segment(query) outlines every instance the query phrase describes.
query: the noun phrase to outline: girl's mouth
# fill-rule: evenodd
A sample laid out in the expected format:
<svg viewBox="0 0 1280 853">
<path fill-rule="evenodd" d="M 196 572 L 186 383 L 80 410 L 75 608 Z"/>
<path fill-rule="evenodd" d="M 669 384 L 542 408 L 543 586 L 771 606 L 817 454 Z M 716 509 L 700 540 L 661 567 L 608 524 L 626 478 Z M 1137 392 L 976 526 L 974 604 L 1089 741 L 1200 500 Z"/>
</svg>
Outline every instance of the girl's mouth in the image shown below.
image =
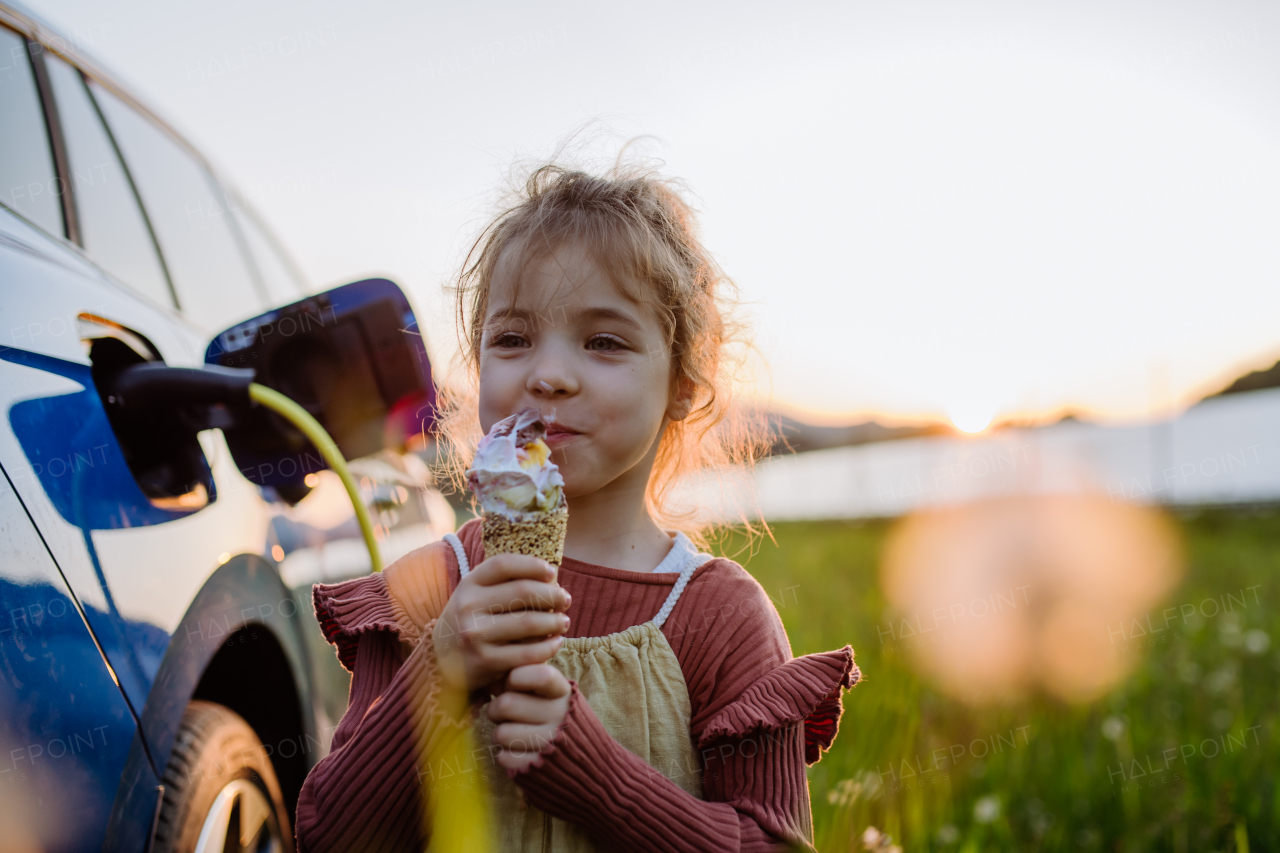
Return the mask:
<svg viewBox="0 0 1280 853">
<path fill-rule="evenodd" d="M 560 424 L 553 423 L 548 425 L 545 441 L 548 445 L 553 447 L 565 443 L 582 434 L 572 429 Z"/>
</svg>

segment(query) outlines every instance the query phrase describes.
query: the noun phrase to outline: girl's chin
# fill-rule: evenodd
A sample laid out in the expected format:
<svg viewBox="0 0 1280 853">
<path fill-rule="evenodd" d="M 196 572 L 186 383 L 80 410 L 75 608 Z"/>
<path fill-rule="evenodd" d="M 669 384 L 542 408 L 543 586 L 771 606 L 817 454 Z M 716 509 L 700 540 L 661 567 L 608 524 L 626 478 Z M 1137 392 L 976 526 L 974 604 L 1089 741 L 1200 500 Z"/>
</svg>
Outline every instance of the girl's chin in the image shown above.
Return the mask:
<svg viewBox="0 0 1280 853">
<path fill-rule="evenodd" d="M 583 460 L 578 460 L 576 465 L 572 462 L 566 463 L 552 458 L 558 466 L 564 482 L 562 491 L 566 499 L 572 499 L 596 491 L 601 486 L 597 478 L 592 476 L 589 466 L 583 466 Z"/>
</svg>

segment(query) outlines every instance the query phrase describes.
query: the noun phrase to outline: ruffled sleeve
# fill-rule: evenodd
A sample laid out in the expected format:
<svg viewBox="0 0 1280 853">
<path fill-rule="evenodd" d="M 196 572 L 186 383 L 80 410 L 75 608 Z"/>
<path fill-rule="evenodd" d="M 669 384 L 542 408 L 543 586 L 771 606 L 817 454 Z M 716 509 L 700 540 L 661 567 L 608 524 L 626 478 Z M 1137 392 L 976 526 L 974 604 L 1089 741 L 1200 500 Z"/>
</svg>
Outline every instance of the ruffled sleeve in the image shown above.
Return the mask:
<svg viewBox="0 0 1280 853">
<path fill-rule="evenodd" d="M 795 658 L 777 667 L 750 686 L 738 698 L 718 712 L 702 731 L 698 739 L 700 749 L 721 738 L 742 739 L 764 732 L 780 730 L 795 723 L 804 723 L 805 762 L 815 764 L 835 739 L 842 710 L 841 691 L 857 684 L 861 676 L 854 662 L 854 654 L 850 645 L 838 650 Z"/>
<path fill-rule="evenodd" d="M 374 631 L 387 631 L 394 635 L 411 650 L 417 646 L 423 635 L 423 627 L 439 615 L 460 577 L 456 558 L 447 543 L 435 541 L 398 559 L 381 573 L 330 585 L 318 584 L 313 587 L 313 603 L 318 622 L 327 641 L 336 647 L 340 663 L 353 672 L 360 635 Z"/>
<path fill-rule="evenodd" d="M 394 604 L 388 592 L 385 577 L 379 573 L 340 583 L 329 585 L 318 584 L 313 587 L 313 603 L 318 622 L 326 640 L 336 647 L 339 660 L 348 671 L 354 671 L 360 635 L 374 631 L 387 631 L 415 643 L 418 637 L 415 627 L 404 617 L 403 610 Z"/>
</svg>

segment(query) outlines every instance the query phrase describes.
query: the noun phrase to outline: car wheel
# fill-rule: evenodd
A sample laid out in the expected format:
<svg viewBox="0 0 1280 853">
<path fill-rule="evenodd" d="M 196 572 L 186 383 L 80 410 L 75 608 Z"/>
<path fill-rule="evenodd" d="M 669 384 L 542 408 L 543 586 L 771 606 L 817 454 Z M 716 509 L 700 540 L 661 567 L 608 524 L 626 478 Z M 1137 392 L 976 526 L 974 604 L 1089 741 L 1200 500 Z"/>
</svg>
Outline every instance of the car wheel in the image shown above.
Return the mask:
<svg viewBox="0 0 1280 853">
<path fill-rule="evenodd" d="M 195 700 L 189 705 L 182 719 L 163 779 L 164 793 L 153 848 L 154 853 L 284 853 L 293 849 L 288 817 L 279 785 L 267 753 L 254 731 L 240 716 L 220 704 Z"/>
</svg>

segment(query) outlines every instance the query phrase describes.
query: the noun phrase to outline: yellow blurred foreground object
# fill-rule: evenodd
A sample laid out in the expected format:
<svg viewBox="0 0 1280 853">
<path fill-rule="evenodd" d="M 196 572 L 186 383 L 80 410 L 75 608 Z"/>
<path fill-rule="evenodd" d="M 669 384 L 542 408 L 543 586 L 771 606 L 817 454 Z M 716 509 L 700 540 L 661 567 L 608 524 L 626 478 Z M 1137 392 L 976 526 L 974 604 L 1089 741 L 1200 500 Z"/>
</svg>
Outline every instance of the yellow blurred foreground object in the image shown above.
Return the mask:
<svg viewBox="0 0 1280 853">
<path fill-rule="evenodd" d="M 1180 546 L 1172 525 L 1154 509 L 1118 503 L 1094 494 L 1005 498 L 922 512 L 902 520 L 889 535 L 881 568 L 881 587 L 896 610 L 893 636 L 918 669 L 953 697 L 975 704 L 1012 699 L 1036 687 L 1070 702 L 1095 699 L 1132 670 L 1141 644 L 1159 641 L 1171 633 L 1156 607 L 1182 577 L 1183 565 Z"/>
<path fill-rule="evenodd" d="M 419 772 L 427 802 L 425 814 L 430 841 L 427 850 L 431 853 L 486 853 L 495 849 L 492 843 L 488 788 L 483 771 L 476 759 L 474 729 L 469 726 L 458 728 L 434 741 L 421 757 Z M 450 705 L 448 698 L 442 696 L 441 707 Z"/>
</svg>

